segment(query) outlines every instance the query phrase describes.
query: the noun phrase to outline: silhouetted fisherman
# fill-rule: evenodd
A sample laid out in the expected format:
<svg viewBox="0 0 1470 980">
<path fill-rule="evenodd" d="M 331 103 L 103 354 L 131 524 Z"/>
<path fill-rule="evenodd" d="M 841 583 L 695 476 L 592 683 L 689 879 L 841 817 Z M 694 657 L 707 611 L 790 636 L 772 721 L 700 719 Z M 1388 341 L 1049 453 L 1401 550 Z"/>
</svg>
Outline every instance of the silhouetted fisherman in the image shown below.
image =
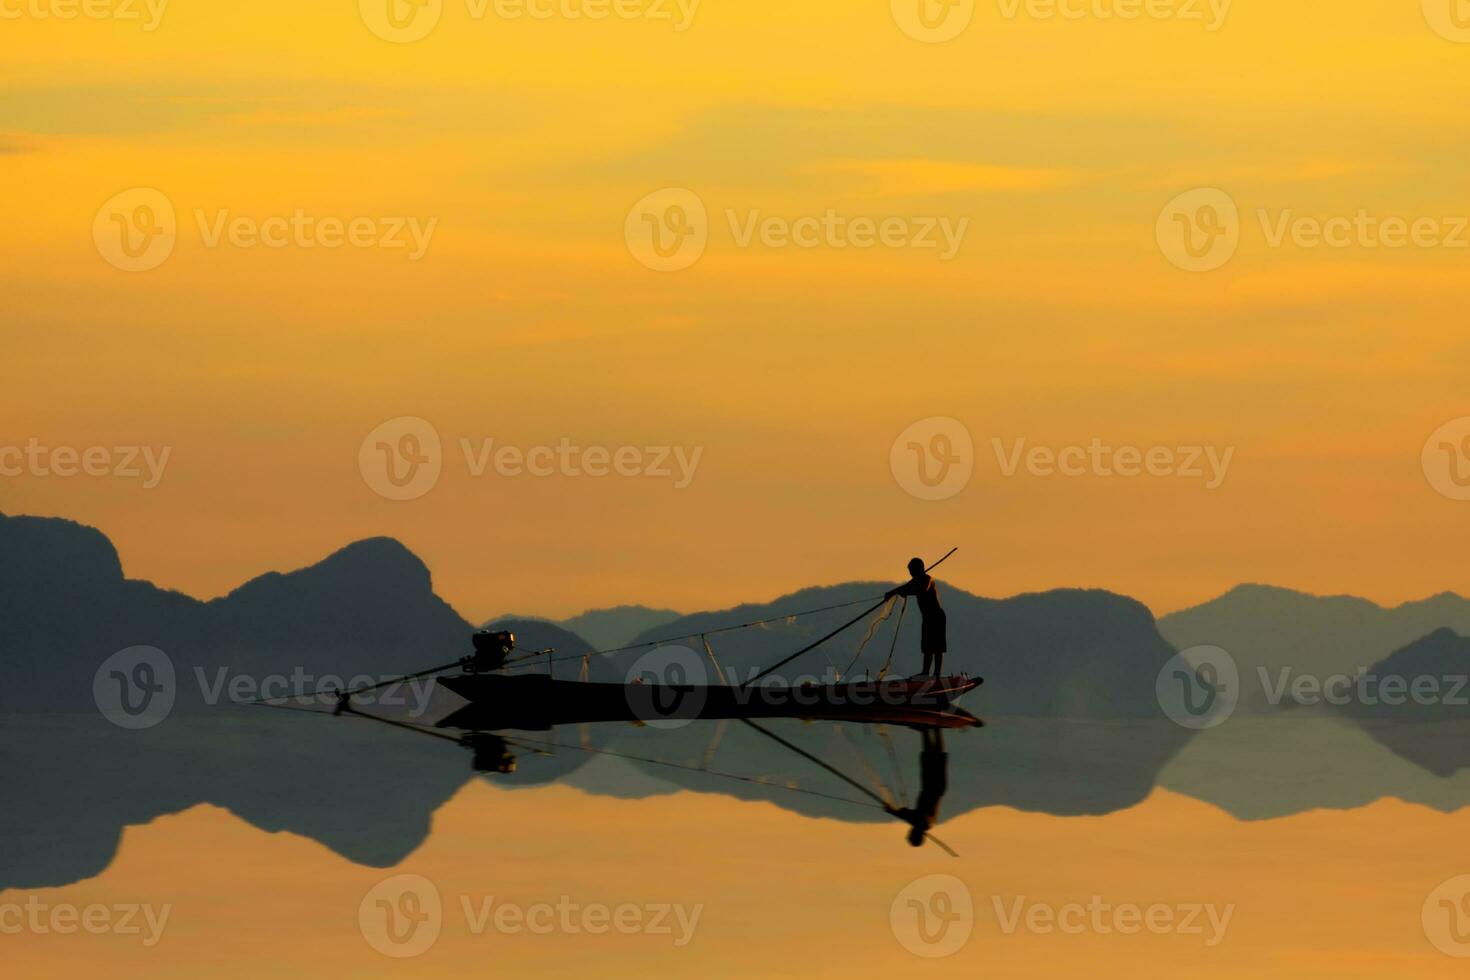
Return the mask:
<svg viewBox="0 0 1470 980">
<path fill-rule="evenodd" d="M 908 842 L 915 847 L 922 845 L 926 834 L 937 822 L 940 802 L 947 788 L 947 754 L 944 750 L 942 730 L 937 728 L 925 728 L 922 733 L 923 741 L 920 758 L 921 791 L 913 808 L 889 808 L 888 812 L 912 825 L 907 837 Z"/>
<path fill-rule="evenodd" d="M 939 677 L 942 672 L 944 655 L 947 651 L 947 618 L 940 604 L 934 579 L 926 572 L 923 560 L 915 556 L 907 565 L 912 580 L 885 593 L 888 598 L 899 595 L 915 597 L 922 616 L 921 639 L 921 651 L 923 655 L 923 673 Z"/>
</svg>

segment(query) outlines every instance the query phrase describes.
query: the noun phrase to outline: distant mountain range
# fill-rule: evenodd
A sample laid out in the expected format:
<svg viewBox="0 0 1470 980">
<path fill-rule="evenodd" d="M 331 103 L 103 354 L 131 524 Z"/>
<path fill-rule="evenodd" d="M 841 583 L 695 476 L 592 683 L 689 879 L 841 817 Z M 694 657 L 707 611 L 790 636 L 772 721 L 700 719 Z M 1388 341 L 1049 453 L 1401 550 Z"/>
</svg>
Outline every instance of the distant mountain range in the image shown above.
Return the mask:
<svg viewBox="0 0 1470 980">
<path fill-rule="evenodd" d="M 639 605 L 622 605 L 614 607 L 589 610 L 567 619 L 557 620 L 539 616 L 505 614 L 486 620 L 482 625 L 486 627 L 509 621 L 545 622 L 582 637 L 596 650 L 609 650 L 627 645 L 640 635 L 657 629 L 680 618 L 681 614 L 673 610 L 651 608 Z"/>
<path fill-rule="evenodd" d="M 0 515 L 0 652 L 11 682 L 0 687 L 0 710 L 93 710 L 93 677 L 105 659 L 124 647 L 147 644 L 165 651 L 176 666 L 182 707 L 223 700 L 230 681 L 288 677 L 325 687 L 353 676 L 383 678 L 451 661 L 468 652 L 471 625 L 435 593 L 425 563 L 387 537 L 359 541 L 302 570 L 262 575 L 221 598 L 204 601 L 125 577 L 115 548 L 100 531 L 65 520 Z M 1392 670 L 1410 664 L 1416 640 L 1443 645 L 1470 631 L 1470 601 L 1450 593 L 1388 609 L 1352 596 L 1322 597 L 1261 585 L 1243 585 L 1210 602 L 1156 620 L 1135 600 L 1103 591 L 1061 590 L 996 599 L 976 596 L 945 583 L 941 591 L 951 624 L 946 668 L 987 678 L 977 697 L 984 712 L 1083 719 L 1160 717 L 1154 682 L 1175 651 L 1208 644 L 1226 649 L 1240 668 L 1243 711 L 1269 710 L 1268 689 L 1295 675 L 1353 674 L 1395 653 Z M 688 615 L 636 605 L 594 610 L 563 621 L 497 617 L 495 624 L 514 628 L 527 649 L 555 647 L 560 662 L 590 651 L 681 636 L 702 662 L 706 638 L 721 666 L 741 680 L 824 634 L 892 583 L 862 582 L 803 589 L 766 602 Z M 901 675 L 919 671 L 918 614 L 909 608 L 893 643 L 897 615 L 876 630 L 860 659 L 853 660 L 863 630 L 857 626 L 782 671 L 784 676 L 876 672 L 894 651 L 892 669 Z M 636 652 L 591 658 L 589 669 L 597 680 L 623 680 L 638 660 Z M 851 604 L 799 619 L 783 619 L 793 611 Z M 729 626 L 756 620 L 769 621 L 761 628 L 721 632 Z"/>
<path fill-rule="evenodd" d="M 1347 596 L 1317 596 L 1282 588 L 1262 585 L 1242 585 L 1209 602 L 1159 618 L 1158 628 L 1163 637 L 1180 650 L 1202 645 L 1221 647 L 1231 655 L 1241 671 L 1241 711 L 1266 711 L 1274 708 L 1267 693 L 1286 676 L 1307 674 L 1322 679 L 1338 674 L 1354 674 L 1383 660 L 1387 654 L 1445 627 L 1463 635 L 1470 634 L 1470 601 L 1451 592 L 1389 608 L 1364 599 Z"/>
<path fill-rule="evenodd" d="M 11 681 L 0 687 L 0 711 L 46 710 L 93 711 L 93 676 L 108 657 L 125 648 L 142 645 L 160 648 L 175 665 L 179 709 L 239 699 L 264 683 L 289 684 L 291 690 L 313 690 L 356 677 L 387 678 L 451 661 L 470 652 L 471 625 L 434 593 L 428 568 L 392 538 L 375 538 L 354 543 L 305 569 L 259 576 L 225 596 L 207 602 L 124 577 L 118 554 L 99 531 L 65 520 L 0 515 L 0 654 Z M 547 623 L 524 623 L 518 629 L 527 647 L 553 646 L 570 655 L 591 649 L 582 639 Z"/>
<path fill-rule="evenodd" d="M 230 680 L 305 677 L 311 687 L 333 678 L 387 677 L 451 661 L 468 652 L 472 625 L 436 595 L 425 564 L 391 538 L 361 540 L 302 570 L 264 575 L 215 600 L 203 601 L 126 577 L 115 549 L 101 532 L 66 520 L 0 516 L 0 658 L 10 675 L 0 692 L 0 778 L 18 791 L 0 811 L 0 836 L 12 844 L 0 860 L 0 888 L 64 883 L 97 873 L 111 860 L 122 827 L 206 802 L 224 806 L 262 829 L 306 834 L 360 863 L 391 866 L 424 840 L 433 811 L 471 777 L 468 751 L 364 722 L 231 707 Z M 1158 622 L 1135 600 L 1102 591 L 1064 590 L 989 600 L 940 584 L 951 627 L 947 669 L 983 675 L 987 682 L 965 702 L 990 724 L 955 740 L 946 815 L 995 804 L 1064 815 L 1108 812 L 1136 804 L 1162 784 L 1250 817 L 1266 817 L 1318 806 L 1358 806 L 1388 793 L 1450 811 L 1470 802 L 1470 719 L 1455 704 L 1363 705 L 1237 720 L 1198 734 L 1165 720 L 1155 698 L 1155 681 L 1178 647 L 1217 644 L 1235 656 L 1251 694 L 1246 713 L 1262 707 L 1256 667 L 1329 675 L 1368 665 L 1375 673 L 1441 677 L 1470 673 L 1467 600 L 1449 594 L 1387 610 L 1364 600 L 1249 585 Z M 621 681 L 637 668 L 640 652 L 601 657 L 592 650 L 679 635 L 702 664 L 705 638 L 731 680 L 743 679 L 858 613 L 891 583 L 861 582 L 800 590 L 770 601 L 690 616 L 636 606 L 594 611 L 561 622 L 498 616 L 527 649 L 557 648 L 557 676 L 576 676 L 582 654 L 594 679 Z M 845 804 L 781 794 L 780 787 L 822 776 L 764 743 L 721 736 L 703 723 L 683 734 L 614 725 L 580 733 L 583 747 L 682 760 L 691 768 L 670 770 L 645 762 L 588 767 L 586 754 L 524 755 L 520 772 L 486 778 L 510 787 L 563 779 L 597 793 L 639 796 L 677 786 L 774 801 L 795 811 L 842 819 L 873 819 Z M 142 644 L 165 650 L 178 672 L 178 708 L 163 724 L 138 732 L 116 728 L 99 715 L 92 685 L 102 663 L 120 649 Z M 890 656 L 900 675 L 918 670 L 918 616 L 910 605 L 894 643 L 897 610 L 853 661 L 863 631 L 856 627 L 782 671 L 782 675 L 876 672 Z M 696 771 L 718 741 L 721 768 L 767 774 L 772 782 L 732 784 Z M 719 631 L 751 620 L 770 620 L 762 629 Z M 788 613 L 847 604 L 792 621 Z M 607 783 L 636 768 L 646 779 Z M 837 733 L 808 726 L 797 730 L 836 739 Z M 570 625 L 598 636 L 591 644 Z"/>
<path fill-rule="evenodd" d="M 314 690 L 357 678 L 385 678 L 452 661 L 469 651 L 470 624 L 434 593 L 427 566 L 400 544 L 384 537 L 357 542 L 302 570 L 262 575 L 221 598 L 204 601 L 124 577 L 118 554 L 101 532 L 63 519 L 0 516 L 0 652 L 13 682 L 0 688 L 0 710 L 93 710 L 93 678 L 107 657 L 124 648 L 145 644 L 165 651 L 175 667 L 181 709 L 249 696 L 266 679 L 296 679 L 290 690 Z M 1153 679 L 1175 651 L 1159 636 L 1149 610 L 1132 599 L 1100 591 L 1063 590 L 994 600 L 945 586 L 952 650 L 945 669 L 981 674 L 1006 713 L 1079 718 L 1159 718 Z M 627 630 L 651 622 L 634 641 L 710 631 L 755 619 L 773 620 L 764 628 L 713 634 L 709 639 L 722 665 L 744 678 L 855 614 L 848 607 L 791 621 L 780 618 L 792 612 L 880 595 L 889 583 L 854 583 L 798 591 L 766 603 L 669 619 L 665 611 L 629 608 L 597 611 L 580 617 L 607 637 L 627 640 Z M 514 628 L 524 649 L 556 647 L 558 660 L 571 660 L 593 648 L 584 638 L 548 621 L 500 619 L 495 624 Z M 848 668 L 860 630 L 855 628 L 782 672 L 789 677 Z M 918 672 L 918 615 L 908 610 L 893 667 L 899 673 Z M 623 680 L 637 660 L 635 653 L 590 659 L 593 679 Z M 878 670 L 891 647 L 891 623 L 883 625 L 852 673 Z M 693 638 L 687 642 L 702 657 L 702 644 Z"/>
<path fill-rule="evenodd" d="M 471 625 L 434 593 L 425 563 L 387 537 L 359 541 L 302 570 L 262 575 L 221 598 L 204 601 L 125 577 L 114 546 L 99 531 L 65 520 L 0 515 L 0 652 L 12 682 L 0 687 L 0 710 L 91 710 L 93 674 L 107 657 L 126 646 L 147 645 L 165 650 L 178 669 L 181 706 L 222 699 L 220 683 L 286 675 L 312 683 L 356 676 L 387 677 L 450 661 L 467 652 Z M 1388 609 L 1352 596 L 1321 597 L 1262 585 L 1241 585 L 1213 601 L 1155 620 L 1144 605 L 1104 591 L 1060 590 L 996 600 L 975 596 L 945 583 L 941 589 L 951 625 L 947 670 L 983 675 L 982 709 L 1020 715 L 1078 718 L 1146 718 L 1160 716 L 1153 689 L 1159 670 L 1177 650 L 1210 644 L 1227 650 L 1240 668 L 1243 711 L 1269 710 L 1268 689 L 1295 675 L 1352 674 L 1443 629 L 1470 635 L 1470 601 L 1450 593 Z M 800 590 L 763 603 L 688 615 L 638 605 L 595 610 L 561 621 L 497 617 L 494 624 L 516 628 L 523 648 L 555 647 L 562 661 L 590 651 L 677 636 L 701 657 L 706 636 L 721 665 L 743 679 L 852 616 L 856 605 L 790 621 L 781 618 L 794 611 L 872 598 L 892 583 L 861 582 Z M 852 661 L 862 629 L 855 627 L 783 671 L 786 675 L 876 671 L 895 649 L 894 671 L 918 672 L 918 615 L 909 608 L 895 647 L 892 620 L 879 628 L 859 661 Z M 589 667 L 597 679 L 622 680 L 638 657 L 592 657 Z M 720 633 L 728 625 L 770 619 L 763 628 Z"/>
</svg>

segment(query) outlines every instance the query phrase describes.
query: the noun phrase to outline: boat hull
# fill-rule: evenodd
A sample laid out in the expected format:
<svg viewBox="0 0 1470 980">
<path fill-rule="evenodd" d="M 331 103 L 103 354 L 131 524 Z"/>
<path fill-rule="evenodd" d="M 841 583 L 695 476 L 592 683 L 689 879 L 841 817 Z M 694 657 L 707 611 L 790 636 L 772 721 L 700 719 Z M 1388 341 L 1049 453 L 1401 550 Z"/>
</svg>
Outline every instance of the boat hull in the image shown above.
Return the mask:
<svg viewBox="0 0 1470 980">
<path fill-rule="evenodd" d="M 484 673 L 440 676 L 439 685 L 472 703 L 441 721 L 439 726 L 477 730 L 543 730 L 560 725 L 606 722 L 629 722 L 656 725 L 694 720 L 784 718 L 858 721 L 928 727 L 962 728 L 979 725 L 979 719 L 954 705 L 952 701 L 980 684 L 982 679 L 963 676 L 787 686 L 723 686 L 596 683 L 555 679 L 545 674 L 507 674 Z"/>
</svg>

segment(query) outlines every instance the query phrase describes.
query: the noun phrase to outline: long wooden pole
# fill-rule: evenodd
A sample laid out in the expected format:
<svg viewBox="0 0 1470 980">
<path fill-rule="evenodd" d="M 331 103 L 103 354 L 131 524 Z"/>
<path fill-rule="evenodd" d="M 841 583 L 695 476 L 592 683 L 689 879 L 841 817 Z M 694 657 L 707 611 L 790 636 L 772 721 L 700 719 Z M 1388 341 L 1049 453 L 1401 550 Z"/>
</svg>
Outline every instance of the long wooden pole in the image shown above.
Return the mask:
<svg viewBox="0 0 1470 980">
<path fill-rule="evenodd" d="M 887 596 L 878 603 L 816 641 L 798 650 L 784 659 L 760 672 L 740 685 L 741 688 L 747 687 L 783 666 L 824 643 L 879 609 L 888 601 Z M 956 546 L 926 569 L 927 573 L 937 567 L 958 550 Z"/>
</svg>

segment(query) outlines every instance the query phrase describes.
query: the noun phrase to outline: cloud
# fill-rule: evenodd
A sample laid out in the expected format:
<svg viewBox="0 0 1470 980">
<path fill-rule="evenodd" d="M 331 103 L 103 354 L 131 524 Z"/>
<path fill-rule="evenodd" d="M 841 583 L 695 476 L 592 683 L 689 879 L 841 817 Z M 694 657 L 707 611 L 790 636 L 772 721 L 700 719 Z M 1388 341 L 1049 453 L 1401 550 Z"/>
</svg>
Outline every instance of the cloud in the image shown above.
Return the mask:
<svg viewBox="0 0 1470 980">
<path fill-rule="evenodd" d="M 898 159 L 894 160 L 843 160 L 815 163 L 802 168 L 801 172 L 833 176 L 849 176 L 868 178 L 872 195 L 880 197 L 901 197 L 958 192 L 1018 192 L 1042 190 L 1072 185 L 1078 180 L 1075 172 L 1064 168 L 1019 167 L 927 159 Z"/>
</svg>

